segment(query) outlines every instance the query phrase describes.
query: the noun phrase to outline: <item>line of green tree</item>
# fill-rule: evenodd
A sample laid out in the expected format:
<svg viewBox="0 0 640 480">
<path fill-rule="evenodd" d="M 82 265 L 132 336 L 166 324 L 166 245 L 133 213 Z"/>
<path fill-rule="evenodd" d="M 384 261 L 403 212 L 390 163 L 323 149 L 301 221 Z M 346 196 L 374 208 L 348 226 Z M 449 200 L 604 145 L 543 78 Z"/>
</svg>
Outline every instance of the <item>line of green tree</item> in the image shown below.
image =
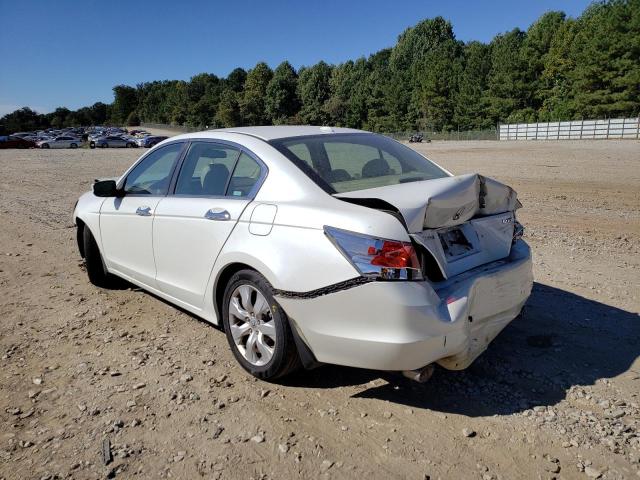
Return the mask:
<svg viewBox="0 0 640 480">
<path fill-rule="evenodd" d="M 323 61 L 297 71 L 285 60 L 273 70 L 263 61 L 248 71 L 236 67 L 225 79 L 209 73 L 198 74 L 188 81 L 170 80 L 141 83 L 135 87 L 120 85 L 113 88 L 114 100 L 110 105 L 99 103 L 74 111 L 62 108 L 43 116 L 25 108 L 4 116 L 0 121 L 8 130 L 32 130 L 36 128 L 99 124 L 136 125 L 142 122 L 208 127 L 277 124 L 329 124 L 383 132 L 425 130 L 486 129 L 502 122 L 525 122 L 625 116 L 636 116 L 640 111 L 640 0 L 607 0 L 591 4 L 576 20 L 559 11 L 546 12 L 524 32 L 518 28 L 496 36 L 489 44 L 473 41 L 466 43 L 456 40 L 451 23 L 441 17 L 425 20 L 403 32 L 394 46 L 371 55 L 337 65 L 329 65 Z"/>
</svg>

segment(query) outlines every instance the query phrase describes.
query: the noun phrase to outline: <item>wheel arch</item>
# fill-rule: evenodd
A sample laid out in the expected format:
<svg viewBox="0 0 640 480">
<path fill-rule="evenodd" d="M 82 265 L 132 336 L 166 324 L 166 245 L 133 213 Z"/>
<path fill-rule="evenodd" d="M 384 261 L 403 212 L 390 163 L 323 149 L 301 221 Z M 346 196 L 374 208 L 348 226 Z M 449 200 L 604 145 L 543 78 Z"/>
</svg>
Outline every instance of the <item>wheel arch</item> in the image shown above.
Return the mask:
<svg viewBox="0 0 640 480">
<path fill-rule="evenodd" d="M 252 266 L 241 262 L 235 262 L 225 265 L 219 272 L 214 283 L 213 292 L 213 300 L 215 312 L 218 321 L 218 325 L 221 329 L 225 329 L 222 320 L 222 305 L 224 297 L 224 293 L 228 282 L 234 274 L 242 270 L 252 270 L 262 274 L 261 272 Z"/>
<path fill-rule="evenodd" d="M 85 254 L 84 249 L 83 236 L 83 232 L 86 228 L 90 231 L 96 242 L 100 251 L 102 252 L 102 245 L 100 235 L 100 213 L 101 205 L 105 198 L 96 197 L 91 192 L 87 192 L 78 199 L 72 215 L 73 222 L 76 226 L 76 239 L 79 251 L 83 259 Z"/>
<path fill-rule="evenodd" d="M 90 221 L 85 221 L 82 217 L 77 216 L 74 220 L 77 227 L 76 230 L 76 239 L 78 246 L 78 248 L 82 258 L 85 258 L 84 245 L 84 241 L 83 236 L 86 228 L 95 240 L 99 250 L 102 252 L 102 245 L 99 238 L 96 234 L 97 225 L 92 226 Z"/>
<path fill-rule="evenodd" d="M 218 319 L 218 327 L 224 331 L 224 323 L 222 320 L 222 305 L 224 298 L 224 293 L 228 282 L 234 274 L 242 270 L 252 270 L 262 275 L 271 285 L 272 283 L 264 273 L 254 266 L 240 261 L 235 261 L 224 266 L 217 275 L 213 291 L 213 300 L 215 312 Z M 305 369 L 312 369 L 321 365 L 301 335 L 294 321 L 287 315 L 285 310 L 285 317 L 292 334 L 297 353 L 301 362 Z"/>
<path fill-rule="evenodd" d="M 84 242 L 83 237 L 86 226 L 85 222 L 80 218 L 76 216 L 75 222 L 77 227 L 76 230 L 76 240 L 79 252 L 80 252 L 81 258 L 85 258 L 84 246 Z"/>
</svg>

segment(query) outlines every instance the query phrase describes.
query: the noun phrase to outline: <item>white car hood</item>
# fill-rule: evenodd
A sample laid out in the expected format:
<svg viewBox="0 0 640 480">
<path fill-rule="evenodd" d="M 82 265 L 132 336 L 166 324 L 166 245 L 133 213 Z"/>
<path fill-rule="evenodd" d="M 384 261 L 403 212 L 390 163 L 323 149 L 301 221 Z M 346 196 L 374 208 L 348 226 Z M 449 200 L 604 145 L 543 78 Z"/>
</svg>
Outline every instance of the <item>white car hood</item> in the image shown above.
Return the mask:
<svg viewBox="0 0 640 480">
<path fill-rule="evenodd" d="M 488 216 L 515 210 L 521 206 L 516 193 L 512 188 L 497 181 L 477 174 L 462 175 L 424 181 L 405 183 L 351 192 L 335 194 L 336 198 L 351 199 L 381 199 L 397 208 L 405 220 L 409 233 L 417 233 L 424 230 L 459 225 L 477 216 Z"/>
</svg>

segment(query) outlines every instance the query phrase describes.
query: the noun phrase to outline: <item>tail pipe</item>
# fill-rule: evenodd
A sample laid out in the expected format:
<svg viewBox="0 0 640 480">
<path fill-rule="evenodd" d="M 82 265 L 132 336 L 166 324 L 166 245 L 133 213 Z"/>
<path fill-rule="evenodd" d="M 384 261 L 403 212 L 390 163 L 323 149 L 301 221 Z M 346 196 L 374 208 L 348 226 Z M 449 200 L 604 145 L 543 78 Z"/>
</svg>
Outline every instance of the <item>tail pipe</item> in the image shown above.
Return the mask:
<svg viewBox="0 0 640 480">
<path fill-rule="evenodd" d="M 435 369 L 433 363 L 423 367 L 415 370 L 405 370 L 401 372 L 403 376 L 409 379 L 416 381 L 420 383 L 425 383 L 430 379 L 433 374 Z"/>
</svg>

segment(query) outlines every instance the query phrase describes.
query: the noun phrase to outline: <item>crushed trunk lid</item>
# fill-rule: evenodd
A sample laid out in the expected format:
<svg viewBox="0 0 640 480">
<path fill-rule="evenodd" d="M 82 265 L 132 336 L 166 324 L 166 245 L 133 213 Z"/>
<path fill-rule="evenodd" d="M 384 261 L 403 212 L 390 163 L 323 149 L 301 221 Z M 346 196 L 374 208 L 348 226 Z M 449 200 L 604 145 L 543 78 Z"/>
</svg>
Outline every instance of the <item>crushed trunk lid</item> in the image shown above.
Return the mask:
<svg viewBox="0 0 640 480">
<path fill-rule="evenodd" d="M 459 225 L 477 216 L 488 216 L 515 210 L 521 206 L 516 193 L 512 188 L 497 181 L 477 174 L 467 174 L 430 180 L 392 185 L 364 190 L 336 194 L 335 197 L 355 203 L 365 204 L 377 200 L 381 200 L 397 208 L 404 219 L 409 233 L 417 233 L 423 230 Z"/>
<path fill-rule="evenodd" d="M 495 180 L 476 174 L 469 174 L 425 181 L 401 184 L 338 194 L 334 196 L 346 201 L 384 210 L 401 217 L 411 237 L 432 255 L 440 268 L 445 279 L 480 265 L 509 256 L 514 233 L 515 219 L 514 211 L 521 206 L 513 189 Z"/>
</svg>

